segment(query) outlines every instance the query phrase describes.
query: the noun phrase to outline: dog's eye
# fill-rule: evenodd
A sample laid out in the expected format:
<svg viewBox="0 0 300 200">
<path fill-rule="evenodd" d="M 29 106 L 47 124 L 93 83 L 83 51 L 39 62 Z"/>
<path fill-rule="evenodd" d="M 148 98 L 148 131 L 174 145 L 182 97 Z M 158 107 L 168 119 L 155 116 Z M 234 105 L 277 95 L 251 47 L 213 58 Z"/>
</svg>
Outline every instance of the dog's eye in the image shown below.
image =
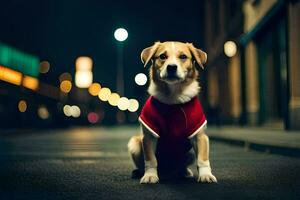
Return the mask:
<svg viewBox="0 0 300 200">
<path fill-rule="evenodd" d="M 166 60 L 167 59 L 167 55 L 166 54 L 162 54 L 158 57 L 162 60 Z"/>
<path fill-rule="evenodd" d="M 187 59 L 187 56 L 183 54 L 178 57 L 183 60 Z"/>
</svg>

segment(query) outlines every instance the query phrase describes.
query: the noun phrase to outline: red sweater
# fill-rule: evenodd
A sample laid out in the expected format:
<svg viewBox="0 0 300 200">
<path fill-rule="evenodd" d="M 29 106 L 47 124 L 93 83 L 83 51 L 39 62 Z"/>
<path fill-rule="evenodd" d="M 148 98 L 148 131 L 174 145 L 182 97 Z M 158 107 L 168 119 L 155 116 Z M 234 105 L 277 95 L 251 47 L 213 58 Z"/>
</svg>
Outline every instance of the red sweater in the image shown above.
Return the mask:
<svg viewBox="0 0 300 200">
<path fill-rule="evenodd" d="M 140 115 L 139 120 L 155 137 L 160 138 L 158 141 L 157 151 L 169 152 L 178 156 L 187 151 L 192 147 L 189 144 L 188 140 L 197 134 L 200 130 L 204 128 L 206 124 L 206 118 L 203 111 L 200 101 L 197 97 L 192 98 L 189 102 L 182 104 L 177 104 L 171 105 L 165 104 L 159 101 L 152 96 L 150 96 L 146 102 L 142 110 Z"/>
</svg>

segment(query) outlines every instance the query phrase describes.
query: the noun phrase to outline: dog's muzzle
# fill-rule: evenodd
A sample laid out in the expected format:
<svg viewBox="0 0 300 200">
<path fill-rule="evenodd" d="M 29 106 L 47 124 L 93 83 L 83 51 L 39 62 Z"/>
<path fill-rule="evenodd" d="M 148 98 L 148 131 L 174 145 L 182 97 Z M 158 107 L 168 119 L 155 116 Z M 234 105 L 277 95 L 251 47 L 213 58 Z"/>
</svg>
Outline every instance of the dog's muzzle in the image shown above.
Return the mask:
<svg viewBox="0 0 300 200">
<path fill-rule="evenodd" d="M 177 65 L 171 64 L 173 65 L 168 65 L 167 68 L 167 74 L 166 78 L 169 79 L 179 79 L 179 78 L 177 74 Z"/>
</svg>

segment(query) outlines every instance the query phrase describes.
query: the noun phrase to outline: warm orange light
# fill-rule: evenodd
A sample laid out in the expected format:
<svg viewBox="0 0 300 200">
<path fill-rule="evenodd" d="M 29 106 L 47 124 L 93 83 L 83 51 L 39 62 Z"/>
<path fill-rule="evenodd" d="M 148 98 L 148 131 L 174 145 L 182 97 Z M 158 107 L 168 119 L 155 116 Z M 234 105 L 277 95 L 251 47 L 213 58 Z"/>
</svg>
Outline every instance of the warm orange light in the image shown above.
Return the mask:
<svg viewBox="0 0 300 200">
<path fill-rule="evenodd" d="M 91 85 L 88 90 L 91 95 L 93 96 L 97 96 L 99 93 L 101 89 L 101 85 L 98 83 L 95 83 L 91 84 Z"/>
<path fill-rule="evenodd" d="M 37 90 L 39 85 L 39 83 L 38 79 L 37 79 L 33 77 L 28 76 L 24 76 L 23 79 L 23 86 L 29 89 L 33 90 Z"/>
<path fill-rule="evenodd" d="M 80 56 L 82 57 L 78 57 L 76 60 L 76 70 L 79 71 L 91 71 L 92 69 L 93 61 L 90 57 L 84 56 Z"/>
<path fill-rule="evenodd" d="M 65 80 L 61 82 L 60 85 L 60 90 L 65 93 L 69 93 L 70 92 L 72 87 L 72 83 L 70 81 L 66 80 Z"/>
<path fill-rule="evenodd" d="M 22 78 L 22 74 L 21 73 L 11 69 L 1 66 L 0 67 L 0 80 L 6 81 L 6 82 L 17 85 L 21 85 Z"/>
<path fill-rule="evenodd" d="M 18 108 L 20 112 L 26 112 L 27 108 L 27 104 L 25 100 L 20 100 L 18 104 Z"/>
</svg>

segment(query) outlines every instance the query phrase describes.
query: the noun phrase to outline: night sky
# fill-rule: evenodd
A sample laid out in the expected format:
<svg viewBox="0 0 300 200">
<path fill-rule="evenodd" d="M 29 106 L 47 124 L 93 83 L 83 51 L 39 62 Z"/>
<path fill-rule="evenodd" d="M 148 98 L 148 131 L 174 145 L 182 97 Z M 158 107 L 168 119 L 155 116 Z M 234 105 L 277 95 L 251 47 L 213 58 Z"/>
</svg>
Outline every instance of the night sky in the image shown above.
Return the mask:
<svg viewBox="0 0 300 200">
<path fill-rule="evenodd" d="M 137 72 L 148 72 L 143 67 L 140 61 L 140 53 L 143 48 L 151 45 L 155 41 L 175 40 L 192 42 L 199 47 L 203 47 L 204 40 L 202 32 L 204 28 L 203 24 L 202 15 L 203 10 L 201 1 L 197 0 L 185 1 L 141 1 L 124 1 L 76 0 L 72 1 L 68 0 L 29 1 L 11 0 L 8 1 L 0 0 L 1 9 L 0 16 L 1 31 L 0 32 L 0 41 L 15 47 L 26 52 L 36 55 L 42 60 L 48 60 L 51 64 L 51 69 L 49 73 L 42 78 L 45 82 L 49 82 L 54 85 L 59 85 L 58 75 L 67 71 L 73 74 L 75 69 L 74 65 L 76 57 L 84 55 L 92 57 L 94 61 L 93 71 L 94 73 L 94 80 L 114 90 L 115 86 L 116 67 L 117 61 L 116 57 L 117 53 L 116 42 L 113 36 L 114 30 L 119 27 L 123 27 L 127 29 L 129 33 L 129 37 L 124 45 L 125 95 L 131 97 L 133 91 L 129 89 L 134 83 L 134 77 Z"/>
</svg>

